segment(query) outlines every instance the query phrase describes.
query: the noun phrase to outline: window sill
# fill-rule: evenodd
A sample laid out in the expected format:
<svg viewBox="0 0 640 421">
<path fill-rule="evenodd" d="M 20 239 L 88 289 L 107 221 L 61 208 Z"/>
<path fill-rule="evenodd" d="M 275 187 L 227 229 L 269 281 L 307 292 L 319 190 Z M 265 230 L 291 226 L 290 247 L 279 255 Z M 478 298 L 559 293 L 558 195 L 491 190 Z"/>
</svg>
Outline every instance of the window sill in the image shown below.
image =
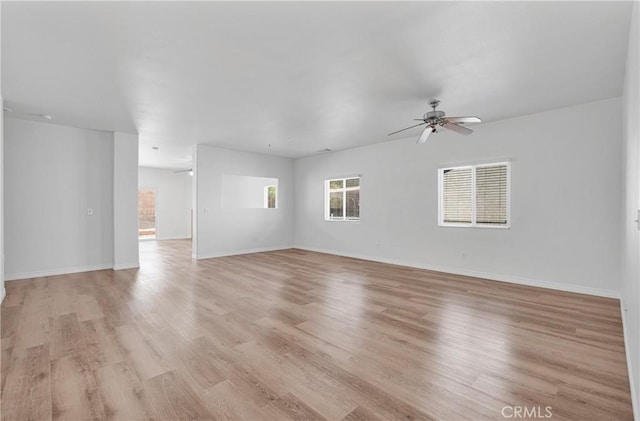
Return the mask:
<svg viewBox="0 0 640 421">
<path fill-rule="evenodd" d="M 324 221 L 326 222 L 330 222 L 347 223 L 360 223 L 360 219 L 356 220 L 350 219 L 352 220 L 346 219 L 348 220 L 329 219 L 325 219 Z"/>
<path fill-rule="evenodd" d="M 444 223 L 439 223 L 437 226 L 447 228 L 469 228 L 492 229 L 499 229 L 503 230 L 506 229 L 510 229 L 510 224 L 506 225 L 488 225 L 468 224 L 464 224 Z"/>
</svg>

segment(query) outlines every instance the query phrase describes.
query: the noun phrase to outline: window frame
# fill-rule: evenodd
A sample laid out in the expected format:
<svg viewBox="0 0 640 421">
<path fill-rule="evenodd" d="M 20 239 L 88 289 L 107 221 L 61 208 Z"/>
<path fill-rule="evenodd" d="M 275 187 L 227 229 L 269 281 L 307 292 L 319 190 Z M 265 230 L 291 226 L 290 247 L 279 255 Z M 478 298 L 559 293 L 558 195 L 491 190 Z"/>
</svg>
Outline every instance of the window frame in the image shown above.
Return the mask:
<svg viewBox="0 0 640 421">
<path fill-rule="evenodd" d="M 324 180 L 324 187 L 325 185 L 324 194 L 325 201 L 324 208 L 324 220 L 327 222 L 342 222 L 359 223 L 362 217 L 354 218 L 350 218 L 346 216 L 346 195 L 347 191 L 353 191 L 358 190 L 360 195 L 362 179 L 360 175 L 352 175 L 354 176 L 337 177 Z M 342 190 L 343 216 L 341 217 L 330 217 L 330 198 L 331 192 L 338 192 Z M 333 181 L 342 181 L 343 187 L 339 189 L 331 189 L 329 184 Z M 358 187 L 346 187 L 346 181 L 352 179 L 358 179 Z M 360 208 L 358 205 L 358 213 L 360 216 Z"/>
<path fill-rule="evenodd" d="M 473 164 L 450 166 L 442 167 L 438 169 L 438 227 L 468 228 L 511 229 L 511 161 L 499 161 L 497 162 L 486 162 Z M 476 169 L 484 167 L 498 166 L 499 165 L 506 165 L 506 224 L 478 224 L 476 221 Z M 444 172 L 448 170 L 461 169 L 468 169 L 471 168 L 472 177 L 471 181 L 472 187 L 471 192 L 471 223 L 461 223 L 457 222 L 453 223 L 443 221 L 443 196 L 444 194 L 443 181 Z"/>
<path fill-rule="evenodd" d="M 264 186 L 264 209 L 277 209 L 278 207 L 278 191 L 277 184 L 273 184 L 275 185 L 268 185 Z M 269 207 L 269 189 L 271 188 L 273 187 L 275 191 L 274 206 L 275 207 Z"/>
</svg>

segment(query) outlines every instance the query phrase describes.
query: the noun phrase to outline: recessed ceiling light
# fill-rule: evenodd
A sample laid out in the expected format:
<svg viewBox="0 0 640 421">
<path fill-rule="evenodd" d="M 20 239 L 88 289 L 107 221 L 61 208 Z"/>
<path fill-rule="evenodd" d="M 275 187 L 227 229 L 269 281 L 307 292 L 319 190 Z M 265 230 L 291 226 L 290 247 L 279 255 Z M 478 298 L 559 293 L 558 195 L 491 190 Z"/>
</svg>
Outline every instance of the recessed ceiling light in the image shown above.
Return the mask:
<svg viewBox="0 0 640 421">
<path fill-rule="evenodd" d="M 157 146 L 152 146 L 152 149 L 155 150 L 159 150 L 159 147 Z"/>
</svg>

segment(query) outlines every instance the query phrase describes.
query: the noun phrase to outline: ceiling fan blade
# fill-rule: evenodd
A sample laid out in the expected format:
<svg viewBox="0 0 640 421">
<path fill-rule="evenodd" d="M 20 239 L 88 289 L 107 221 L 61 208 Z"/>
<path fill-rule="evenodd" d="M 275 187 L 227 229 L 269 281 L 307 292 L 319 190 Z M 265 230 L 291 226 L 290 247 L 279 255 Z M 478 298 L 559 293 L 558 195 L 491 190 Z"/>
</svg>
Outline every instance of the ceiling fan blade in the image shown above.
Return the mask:
<svg viewBox="0 0 640 421">
<path fill-rule="evenodd" d="M 481 123 L 481 119 L 477 117 L 473 116 L 467 116 L 463 117 L 447 117 L 444 119 L 451 123 Z"/>
<path fill-rule="evenodd" d="M 426 142 L 431 133 L 432 133 L 436 130 L 431 126 L 427 126 L 422 133 L 417 142 L 417 144 L 422 144 Z"/>
<path fill-rule="evenodd" d="M 444 127 L 448 129 L 464 135 L 469 135 L 474 132 L 473 131 L 473 130 L 448 122 L 447 122 L 443 124 Z"/>
<path fill-rule="evenodd" d="M 412 126 L 396 131 L 388 134 L 388 136 L 399 133 L 406 130 L 416 127 L 426 124 L 426 122 L 422 122 L 422 123 Z"/>
</svg>

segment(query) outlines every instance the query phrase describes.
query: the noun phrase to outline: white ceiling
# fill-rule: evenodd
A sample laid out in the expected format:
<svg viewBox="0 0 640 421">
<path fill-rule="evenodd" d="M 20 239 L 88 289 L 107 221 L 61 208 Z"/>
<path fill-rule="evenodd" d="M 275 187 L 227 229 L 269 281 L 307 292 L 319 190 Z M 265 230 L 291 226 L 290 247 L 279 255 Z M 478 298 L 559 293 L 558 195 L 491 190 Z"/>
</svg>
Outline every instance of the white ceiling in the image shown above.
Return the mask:
<svg viewBox="0 0 640 421">
<path fill-rule="evenodd" d="M 103 130 L 114 130 L 140 134 L 142 165 L 188 168 L 192 144 L 207 143 L 229 148 L 294 157 L 307 156 L 323 148 L 340 149 L 389 140 L 387 133 L 407 126 L 426 111 L 428 98 L 438 97 L 448 115 L 475 115 L 489 121 L 621 95 L 631 8 L 631 2 L 235 2 L 214 3 L 206 2 L 96 2 L 2 2 L 2 82 L 4 101 L 15 110 L 53 115 L 53 122 Z M 417 128 L 395 138 L 420 135 Z"/>
</svg>

